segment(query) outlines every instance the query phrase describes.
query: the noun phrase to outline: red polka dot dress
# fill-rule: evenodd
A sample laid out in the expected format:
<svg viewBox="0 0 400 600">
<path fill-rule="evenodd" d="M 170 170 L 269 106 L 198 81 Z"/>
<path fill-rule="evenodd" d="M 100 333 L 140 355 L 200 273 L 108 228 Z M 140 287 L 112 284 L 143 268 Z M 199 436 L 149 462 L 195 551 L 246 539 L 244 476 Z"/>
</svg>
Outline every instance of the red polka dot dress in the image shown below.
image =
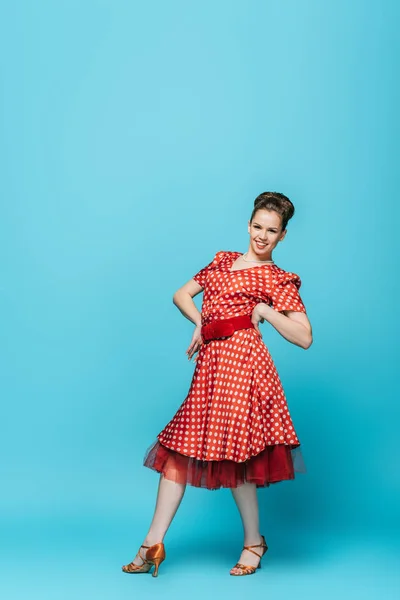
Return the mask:
<svg viewBox="0 0 400 600">
<path fill-rule="evenodd" d="M 184 401 L 171 420 L 158 435 L 156 440 L 145 453 L 144 465 L 177 482 L 210 489 L 225 487 L 236 487 L 246 482 L 254 483 L 259 487 L 266 487 L 271 483 L 294 478 L 294 471 L 304 470 L 299 440 L 296 434 L 280 379 L 267 347 L 254 329 L 236 330 L 229 338 L 211 340 L 201 345 L 189 391 Z M 302 281 L 295 273 L 287 272 L 273 264 L 258 265 L 241 270 L 230 270 L 241 252 L 219 251 L 211 262 L 194 276 L 194 280 L 203 288 L 202 326 L 216 320 L 251 314 L 257 303 L 266 303 L 278 311 L 288 310 L 307 312 L 298 291 Z"/>
</svg>

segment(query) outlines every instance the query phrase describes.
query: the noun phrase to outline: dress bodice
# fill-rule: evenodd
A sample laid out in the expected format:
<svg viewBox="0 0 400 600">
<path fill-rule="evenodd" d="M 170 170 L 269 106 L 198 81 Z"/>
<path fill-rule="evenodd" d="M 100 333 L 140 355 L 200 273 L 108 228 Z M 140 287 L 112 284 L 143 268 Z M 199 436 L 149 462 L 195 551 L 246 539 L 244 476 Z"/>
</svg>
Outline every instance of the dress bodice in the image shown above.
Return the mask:
<svg viewBox="0 0 400 600">
<path fill-rule="evenodd" d="M 251 314 L 256 304 L 263 302 L 268 304 L 277 311 L 290 310 L 301 312 L 307 312 L 298 291 L 301 285 L 300 277 L 295 273 L 285 271 L 274 264 L 265 264 L 232 271 L 231 268 L 235 261 L 243 253 L 232 251 L 219 251 L 215 255 L 213 260 L 196 274 L 193 278 L 203 289 L 202 324 L 221 319 Z"/>
</svg>

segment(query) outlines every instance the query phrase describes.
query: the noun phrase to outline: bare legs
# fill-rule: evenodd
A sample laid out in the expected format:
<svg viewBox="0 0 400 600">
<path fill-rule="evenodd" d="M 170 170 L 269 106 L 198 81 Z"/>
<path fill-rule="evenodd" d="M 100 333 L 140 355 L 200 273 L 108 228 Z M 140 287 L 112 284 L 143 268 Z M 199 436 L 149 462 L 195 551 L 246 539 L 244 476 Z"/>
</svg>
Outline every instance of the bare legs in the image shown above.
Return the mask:
<svg viewBox="0 0 400 600">
<path fill-rule="evenodd" d="M 147 534 L 143 543 L 144 545 L 151 546 L 159 542 L 163 541 L 165 535 L 175 515 L 183 497 L 186 488 L 186 484 L 180 484 L 165 478 L 161 473 L 159 483 L 156 504 L 154 515 Z M 141 549 L 132 562 L 140 566 L 143 562 L 140 556 L 145 556 L 146 549 Z"/>
<path fill-rule="evenodd" d="M 143 544 L 150 546 L 162 541 L 179 507 L 185 492 L 186 486 L 167 479 L 161 473 L 159 483 L 156 504 L 153 518 Z M 236 488 L 231 488 L 232 494 L 240 513 L 244 531 L 244 545 L 253 545 L 261 543 L 261 536 L 259 530 L 259 516 L 256 484 L 246 483 Z M 257 567 L 260 559 L 251 552 L 244 550 L 241 555 L 238 562 Z M 143 564 L 142 558 L 145 554 L 145 549 L 141 548 L 132 562 L 137 565 Z M 262 548 L 253 548 L 258 554 L 262 555 Z M 240 569 L 234 568 L 230 572 L 240 573 Z"/>
<path fill-rule="evenodd" d="M 178 509 L 184 494 L 186 488 L 186 484 L 180 484 L 165 478 L 161 473 L 160 477 L 156 505 L 154 515 L 144 542 L 147 545 L 152 545 L 163 540 L 166 533 Z"/>
<path fill-rule="evenodd" d="M 259 530 L 259 514 L 257 493 L 256 484 L 246 483 L 236 488 L 231 488 L 232 494 L 240 513 L 244 531 L 244 545 L 253 545 L 261 543 L 261 536 Z M 260 560 L 256 555 L 244 549 L 238 562 L 251 566 L 257 566 Z M 262 547 L 252 549 L 258 554 L 262 555 Z M 240 569 L 234 568 L 230 571 L 236 573 L 240 573 Z"/>
</svg>

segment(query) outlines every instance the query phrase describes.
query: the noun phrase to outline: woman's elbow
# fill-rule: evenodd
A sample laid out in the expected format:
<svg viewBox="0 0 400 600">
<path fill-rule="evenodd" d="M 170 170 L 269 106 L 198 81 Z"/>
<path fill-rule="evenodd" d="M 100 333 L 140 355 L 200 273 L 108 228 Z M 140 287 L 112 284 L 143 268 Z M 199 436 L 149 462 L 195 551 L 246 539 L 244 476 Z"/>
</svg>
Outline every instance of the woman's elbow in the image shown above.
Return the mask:
<svg viewBox="0 0 400 600">
<path fill-rule="evenodd" d="M 313 338 L 311 334 L 304 339 L 302 345 L 301 343 L 301 347 L 304 349 L 308 349 L 311 346 L 313 342 Z"/>
<path fill-rule="evenodd" d="M 176 291 L 175 292 L 172 299 L 174 304 L 177 306 L 181 303 L 184 296 L 187 295 L 187 292 L 183 291 L 181 288 Z"/>
</svg>

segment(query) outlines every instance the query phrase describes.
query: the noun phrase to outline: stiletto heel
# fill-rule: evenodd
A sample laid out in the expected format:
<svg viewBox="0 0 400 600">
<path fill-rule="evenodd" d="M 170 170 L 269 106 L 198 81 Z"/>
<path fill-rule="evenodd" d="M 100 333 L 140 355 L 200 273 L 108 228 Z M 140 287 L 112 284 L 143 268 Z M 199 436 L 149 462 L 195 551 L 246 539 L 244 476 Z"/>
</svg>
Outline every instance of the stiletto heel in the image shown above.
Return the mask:
<svg viewBox="0 0 400 600">
<path fill-rule="evenodd" d="M 256 570 L 261 568 L 261 560 L 264 555 L 267 551 L 268 547 L 265 540 L 265 536 L 261 535 L 262 539 L 262 543 L 260 544 L 248 546 L 243 546 L 242 550 L 247 550 L 251 552 L 260 558 L 260 562 L 256 567 L 245 565 L 241 563 L 236 563 L 233 568 L 241 569 L 242 573 L 230 573 L 230 575 L 235 576 L 241 576 L 254 574 Z M 260 547 L 262 548 L 262 554 L 260 555 L 251 548 Z"/>
<path fill-rule="evenodd" d="M 165 560 L 166 556 L 165 548 L 163 542 L 161 542 L 150 546 L 142 545 L 140 548 L 147 548 L 144 559 L 140 554 L 140 549 L 139 550 L 139 555 L 143 562 L 141 565 L 137 565 L 132 562 L 126 565 L 122 566 L 122 571 L 126 573 L 148 573 L 154 565 L 154 570 L 152 576 L 157 578 L 160 564 Z"/>
<path fill-rule="evenodd" d="M 155 558 L 153 562 L 153 563 L 155 566 L 154 570 L 152 574 L 153 577 L 157 577 L 160 564 L 162 563 L 164 559 L 160 557 L 161 558 Z"/>
</svg>

